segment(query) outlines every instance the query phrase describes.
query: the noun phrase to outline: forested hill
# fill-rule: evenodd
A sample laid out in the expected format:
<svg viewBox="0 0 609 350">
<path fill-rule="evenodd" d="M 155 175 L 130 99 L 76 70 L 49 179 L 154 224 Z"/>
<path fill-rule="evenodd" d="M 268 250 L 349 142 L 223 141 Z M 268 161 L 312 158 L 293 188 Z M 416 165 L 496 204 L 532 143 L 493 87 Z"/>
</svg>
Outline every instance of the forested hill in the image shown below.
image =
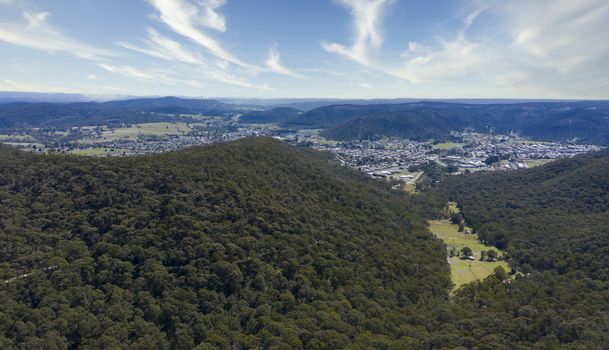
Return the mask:
<svg viewBox="0 0 609 350">
<path fill-rule="evenodd" d="M 609 282 L 607 278 L 607 158 L 602 153 L 523 172 L 450 177 L 444 190 L 410 198 L 354 171 L 338 166 L 328 155 L 311 150 L 294 148 L 272 139 L 258 138 L 194 148 L 160 155 L 117 158 L 88 158 L 60 155 L 35 155 L 0 146 L 0 349 L 86 349 L 109 348 L 148 349 L 494 349 L 602 349 L 609 341 Z M 449 297 L 450 283 L 445 246 L 426 231 L 419 211 L 440 211 L 448 197 L 459 200 L 466 218 L 489 241 L 506 245 L 515 266 L 527 274 L 508 280 L 501 269 L 481 283 L 469 284 Z"/>
<path fill-rule="evenodd" d="M 573 272 L 586 273 L 609 281 L 609 260 L 598 257 L 609 255 L 609 149 L 583 156 L 556 161 L 542 167 L 511 173 L 496 172 L 449 178 L 445 185 L 451 198 L 457 200 L 462 207 L 464 216 L 479 232 L 481 238 L 502 248 L 508 248 L 516 259 L 519 266 L 541 270 L 555 270 L 561 273 Z"/>
<path fill-rule="evenodd" d="M 167 121 L 174 120 L 173 114 L 181 114 L 202 113 L 210 115 L 219 115 L 235 110 L 238 106 L 222 103 L 216 100 L 202 99 L 185 99 L 174 97 L 164 97 L 160 98 L 147 98 L 101 102 L 49 103 L 42 103 L 19 102 L 0 104 L 0 128 L 63 127 L 132 123 Z"/>
<path fill-rule="evenodd" d="M 428 102 L 397 104 L 371 105 L 337 105 L 321 107 L 307 112 L 284 123 L 288 127 L 321 128 L 327 129 L 324 134 L 327 137 L 340 140 L 371 139 L 389 136 L 422 139 L 431 136 L 437 139 L 448 138 L 451 130 L 461 131 L 468 128 L 481 132 L 493 131 L 504 134 L 513 131 L 532 138 L 544 140 L 557 140 L 561 141 L 575 139 L 581 142 L 609 144 L 609 101 L 580 101 L 578 102 L 543 102 L 488 104 L 471 104 Z"/>
<path fill-rule="evenodd" d="M 284 107 L 277 107 L 269 110 L 261 111 L 256 111 L 250 112 L 240 116 L 239 121 L 240 123 L 249 124 L 255 124 L 278 123 L 283 123 L 302 114 L 302 111 L 294 108 Z"/>
<path fill-rule="evenodd" d="M 0 229 L 1 235 L 0 288 L 0 348 L 47 349 L 57 348 L 202 349 L 290 348 L 337 349 L 354 344 L 365 346 L 378 343 L 395 348 L 413 348 L 429 336 L 430 319 L 417 316 L 437 300 L 444 300 L 451 285 L 443 245 L 426 232 L 414 208 L 403 195 L 391 192 L 387 185 L 335 164 L 327 155 L 315 151 L 293 148 L 272 139 L 259 138 L 184 150 L 163 155 L 97 159 L 70 156 L 36 155 L 0 147 Z"/>
<path fill-rule="evenodd" d="M 494 312 L 503 319 L 500 328 L 509 329 L 507 335 L 523 340 L 533 340 L 540 348 L 591 349 L 605 349 L 608 343 L 609 315 L 609 194 L 609 151 L 605 150 L 575 158 L 556 161 L 538 168 L 513 172 L 479 173 L 449 177 L 440 187 L 440 192 L 446 191 L 447 198 L 458 201 L 463 217 L 478 233 L 480 238 L 499 247 L 507 249 L 512 265 L 524 275 L 509 283 L 486 282 L 467 286 L 456 294 L 461 303 L 474 305 L 483 313 Z"/>
</svg>

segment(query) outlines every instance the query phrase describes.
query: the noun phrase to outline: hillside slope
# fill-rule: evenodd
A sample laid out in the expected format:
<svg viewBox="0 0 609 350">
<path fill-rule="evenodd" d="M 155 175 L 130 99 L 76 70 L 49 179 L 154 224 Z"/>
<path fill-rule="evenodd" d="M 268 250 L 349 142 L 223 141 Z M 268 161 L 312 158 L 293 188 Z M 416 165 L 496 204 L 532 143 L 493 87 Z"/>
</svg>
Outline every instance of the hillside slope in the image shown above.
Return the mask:
<svg viewBox="0 0 609 350">
<path fill-rule="evenodd" d="M 135 123 L 173 121 L 177 119 L 171 114 L 183 114 L 202 113 L 210 115 L 221 115 L 232 110 L 236 107 L 213 100 L 193 99 L 184 99 L 173 97 L 165 97 L 161 98 L 151 98 L 113 101 L 105 102 L 47 103 L 33 103 L 21 102 L 0 104 L 0 128 L 63 127 L 101 125 L 107 124 L 114 125 L 119 125 L 123 123 Z"/>
<path fill-rule="evenodd" d="M 587 156 L 553 162 L 543 167 L 512 173 L 492 173 L 450 178 L 446 184 L 451 197 L 459 202 L 468 221 L 478 229 L 480 237 L 503 248 L 511 248 L 519 266 L 526 264 L 540 270 L 555 269 L 563 273 L 570 271 L 586 272 L 609 280 L 609 262 L 597 257 L 609 254 L 609 151 L 604 150 Z"/>
<path fill-rule="evenodd" d="M 240 123 L 249 124 L 256 124 L 279 123 L 283 123 L 300 115 L 303 112 L 295 108 L 283 107 L 277 107 L 272 109 L 263 111 L 256 111 L 250 112 L 240 116 L 239 121 Z"/>
<path fill-rule="evenodd" d="M 609 144 L 609 103 L 605 101 L 582 101 L 578 102 L 542 102 L 491 104 L 469 104 L 430 102 L 421 102 L 401 104 L 369 105 L 338 105 L 321 107 L 303 114 L 284 123 L 287 127 L 324 128 L 326 137 L 341 140 L 349 140 L 393 136 L 423 139 L 429 135 L 442 139 L 450 135 L 444 130 L 449 127 L 453 130 L 460 131 L 467 128 L 482 132 L 493 131 L 504 134 L 514 131 L 534 139 L 563 141 L 575 139 L 581 142 Z"/>
<path fill-rule="evenodd" d="M 442 244 L 427 233 L 404 197 L 354 171 L 337 166 L 328 156 L 314 151 L 296 149 L 271 139 L 249 139 L 147 157 L 98 159 L 58 156 L 39 156 L 0 147 L 0 227 L 2 234 L 1 278 L 9 282 L 0 284 L 0 347 L 47 348 L 98 348 L 121 347 L 135 349 L 166 348 L 304 348 L 335 349 L 374 339 L 390 344 L 408 330 L 414 334 L 415 325 L 408 326 L 418 307 L 432 300 L 445 298 L 450 282 Z M 401 344 L 415 343 L 415 339 L 401 340 Z"/>
</svg>

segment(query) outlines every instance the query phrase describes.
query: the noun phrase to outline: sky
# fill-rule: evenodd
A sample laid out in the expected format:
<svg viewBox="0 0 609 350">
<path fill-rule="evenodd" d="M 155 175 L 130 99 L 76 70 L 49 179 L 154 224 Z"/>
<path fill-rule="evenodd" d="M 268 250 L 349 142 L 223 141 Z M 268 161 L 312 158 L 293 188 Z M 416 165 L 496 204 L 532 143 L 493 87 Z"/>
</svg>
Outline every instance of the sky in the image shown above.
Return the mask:
<svg viewBox="0 0 609 350">
<path fill-rule="evenodd" d="M 609 0 L 226 0 L 0 0 L 0 91 L 26 91 L 79 93 L 91 96 L 158 96 L 294 98 L 574 98 L 609 99 Z"/>
</svg>

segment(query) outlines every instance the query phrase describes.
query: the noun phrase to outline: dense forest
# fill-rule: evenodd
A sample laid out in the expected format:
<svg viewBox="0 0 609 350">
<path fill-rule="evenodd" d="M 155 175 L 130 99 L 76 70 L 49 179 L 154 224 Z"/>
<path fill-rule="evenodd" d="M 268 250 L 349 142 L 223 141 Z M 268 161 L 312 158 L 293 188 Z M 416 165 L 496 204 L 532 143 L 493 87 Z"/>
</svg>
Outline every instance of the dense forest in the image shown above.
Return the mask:
<svg viewBox="0 0 609 350">
<path fill-rule="evenodd" d="M 609 250 L 609 149 L 570 159 L 558 160 L 542 167 L 514 172 L 490 172 L 448 177 L 429 200 L 439 206 L 447 198 L 458 202 L 464 219 L 478 232 L 480 238 L 488 243 L 507 250 L 514 268 L 526 276 L 506 285 L 492 286 L 488 283 L 468 286 L 458 293 L 462 302 L 517 315 L 521 313 L 530 319 L 532 314 L 544 317 L 549 321 L 543 328 L 531 327 L 526 334 L 538 332 L 550 335 L 559 340 L 576 337 L 598 339 L 587 346 L 591 348 L 604 348 L 608 343 L 606 337 L 609 326 Z M 505 326 L 522 327 L 521 321 L 512 319 Z"/>
<path fill-rule="evenodd" d="M 276 107 L 269 110 L 259 111 L 255 111 L 247 113 L 239 117 L 239 122 L 246 124 L 258 124 L 279 123 L 283 123 L 302 114 L 302 111 L 294 108 L 284 107 Z"/>
<path fill-rule="evenodd" d="M 390 189 L 390 185 L 337 165 L 328 154 L 295 148 L 269 138 L 253 138 L 151 156 L 112 158 L 89 158 L 61 155 L 35 155 L 0 146 L 0 279 L 0 348 L 35 349 L 119 348 L 148 349 L 602 349 L 609 341 L 609 286 L 604 251 L 607 231 L 590 222 L 590 231 L 562 231 L 564 220 L 552 216 L 571 214 L 561 209 L 573 205 L 573 217 L 590 210 L 595 220 L 607 212 L 606 157 L 602 153 L 523 172 L 452 177 L 428 192 L 411 197 Z M 465 218 L 490 242 L 507 246 L 513 267 L 522 273 L 511 277 L 501 269 L 485 280 L 452 293 L 445 246 L 425 229 L 426 218 L 440 216 L 447 199 L 458 199 Z M 548 187 L 515 201 L 507 183 L 523 194 L 546 182 Z M 548 235 L 528 234 L 533 219 L 541 220 Z M 537 216 L 515 211 L 536 201 L 542 209 Z M 564 265 L 543 265 L 561 257 L 569 258 Z M 588 178 L 578 186 L 569 182 L 571 177 Z M 590 260 L 588 251 L 601 255 Z"/>
<path fill-rule="evenodd" d="M 415 310 L 429 299 L 443 299 L 450 285 L 442 244 L 426 233 L 412 205 L 382 183 L 373 182 L 351 170 L 334 165 L 326 154 L 293 148 L 271 139 L 249 139 L 235 142 L 147 157 L 95 159 L 63 156 L 39 156 L 2 148 L 0 155 L 0 221 L 2 252 L 0 275 L 5 281 L 0 290 L 0 348 L 20 347 L 26 349 L 127 347 L 132 349 L 171 348 L 285 348 L 336 349 L 361 342 L 414 343 L 420 321 Z"/>
<path fill-rule="evenodd" d="M 229 105 L 216 100 L 196 99 L 185 99 L 173 97 L 163 97 L 161 98 L 147 98 L 98 102 L 49 103 L 43 102 L 34 103 L 30 102 L 17 102 L 0 104 L 0 129 L 44 127 L 70 127 L 74 126 L 119 125 L 126 123 L 160 122 L 167 121 L 186 120 L 176 115 L 183 114 L 194 114 L 201 113 L 211 115 L 221 115 L 236 110 L 238 106 Z"/>
<path fill-rule="evenodd" d="M 320 107 L 307 112 L 284 123 L 287 127 L 318 128 L 326 129 L 324 136 L 339 140 L 374 139 L 388 136 L 421 139 L 430 136 L 439 139 L 449 138 L 451 130 L 459 131 L 470 129 L 480 132 L 496 132 L 506 134 L 513 131 L 534 139 L 563 141 L 570 140 L 599 144 L 609 144 L 609 104 L 605 101 L 581 101 L 579 102 L 543 102 L 484 104 L 445 103 L 439 102 L 421 102 L 397 104 L 359 105 L 336 105 Z"/>
<path fill-rule="evenodd" d="M 443 111 L 431 114 L 414 111 L 412 112 L 399 112 L 357 117 L 348 121 L 345 123 L 322 132 L 323 136 L 330 139 L 341 140 L 364 140 L 377 139 L 385 137 L 396 137 L 420 141 L 434 140 L 437 141 L 445 141 L 451 139 L 451 131 L 456 130 L 462 130 L 466 122 L 463 117 Z"/>
</svg>

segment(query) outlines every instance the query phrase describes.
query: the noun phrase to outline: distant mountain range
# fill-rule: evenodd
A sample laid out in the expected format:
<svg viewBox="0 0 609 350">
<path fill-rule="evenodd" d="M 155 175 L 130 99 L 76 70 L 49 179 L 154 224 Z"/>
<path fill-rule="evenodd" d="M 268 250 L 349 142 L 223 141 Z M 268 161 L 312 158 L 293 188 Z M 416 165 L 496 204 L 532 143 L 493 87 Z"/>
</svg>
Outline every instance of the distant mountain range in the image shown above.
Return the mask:
<svg viewBox="0 0 609 350">
<path fill-rule="evenodd" d="M 284 123 L 299 116 L 303 113 L 302 111 L 294 108 L 284 107 L 277 107 L 270 110 L 260 111 L 255 111 L 242 115 L 239 119 L 240 122 L 246 124 L 256 124 L 279 123 Z"/>
<path fill-rule="evenodd" d="M 573 140 L 586 143 L 609 144 L 609 101 L 517 102 L 505 99 L 503 103 L 483 103 L 491 100 L 472 100 L 477 103 L 455 103 L 428 101 L 401 103 L 379 103 L 359 104 L 370 100 L 353 100 L 351 104 L 334 104 L 307 110 L 306 105 L 322 103 L 314 100 L 285 100 L 292 106 L 300 105 L 304 108 L 285 107 L 273 107 L 266 105 L 253 105 L 251 100 L 186 99 L 175 97 L 129 99 L 100 102 L 22 102 L 0 103 L 0 128 L 63 127 L 93 125 L 118 125 L 116 124 L 185 120 L 178 115 L 198 113 L 213 115 L 241 114 L 241 123 L 277 123 L 284 127 L 296 129 L 324 129 L 323 135 L 331 139 L 344 140 L 374 139 L 384 137 L 400 137 L 418 140 L 444 140 L 450 138 L 450 131 L 470 129 L 475 131 L 504 133 L 515 132 L 538 140 Z M 67 98 L 72 95 L 52 95 L 56 98 Z M 270 103 L 282 100 L 259 100 Z M 371 100 L 377 102 L 402 100 Z M 324 100 L 329 103 L 335 100 Z"/>
<path fill-rule="evenodd" d="M 161 98 L 154 98 L 123 100 L 104 102 L 40 103 L 20 102 L 0 104 L 0 128 L 33 127 L 57 127 L 133 123 L 167 121 L 175 119 L 174 114 L 200 113 L 214 115 L 220 115 L 236 111 L 240 107 L 223 103 L 216 100 L 192 99 L 184 99 L 173 97 L 163 97 Z"/>
<path fill-rule="evenodd" d="M 387 136 L 404 137 L 420 140 L 432 138 L 439 139 L 447 139 L 451 130 L 459 130 L 470 129 L 481 132 L 494 131 L 500 133 L 517 132 L 525 136 L 542 140 L 569 140 L 576 139 L 582 142 L 609 144 L 609 101 L 577 101 L 575 102 L 538 102 L 499 104 L 467 104 L 432 102 L 421 102 L 401 104 L 363 105 L 333 105 L 314 109 L 287 121 L 283 125 L 287 127 L 325 129 L 324 135 L 329 138 L 340 140 L 373 139 Z"/>
<path fill-rule="evenodd" d="M 60 102 L 58 103 L 67 102 L 81 102 L 92 101 L 92 99 L 84 95 L 79 94 L 57 93 L 28 92 L 6 92 L 0 91 L 0 104 L 4 103 L 21 102 Z"/>
</svg>

